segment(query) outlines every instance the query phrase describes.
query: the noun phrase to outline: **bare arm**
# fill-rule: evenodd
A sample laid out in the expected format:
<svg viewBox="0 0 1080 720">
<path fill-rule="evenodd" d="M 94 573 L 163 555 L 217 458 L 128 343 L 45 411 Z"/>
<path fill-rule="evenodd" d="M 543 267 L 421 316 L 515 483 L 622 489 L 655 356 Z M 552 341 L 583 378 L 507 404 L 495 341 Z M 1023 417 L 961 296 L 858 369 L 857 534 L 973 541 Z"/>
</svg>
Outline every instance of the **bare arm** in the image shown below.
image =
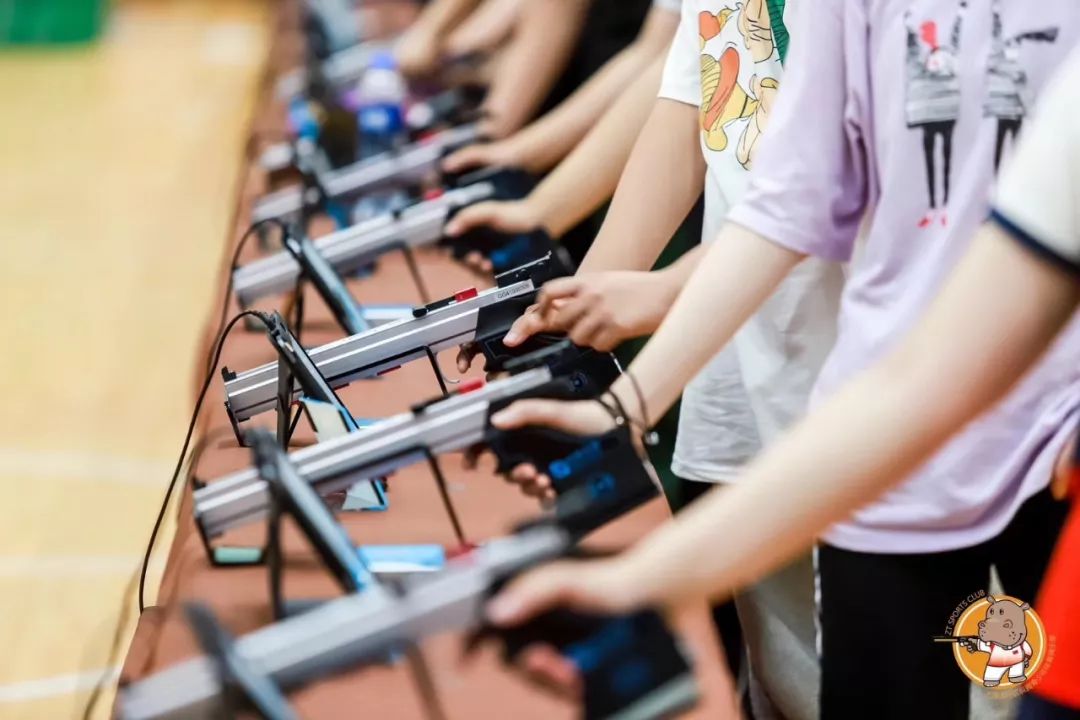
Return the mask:
<svg viewBox="0 0 1080 720">
<path fill-rule="evenodd" d="M 658 99 L 655 103 L 627 161 L 604 222 L 579 271 L 583 273 L 610 270 L 648 270 L 698 199 L 704 187 L 705 161 L 700 149 L 698 108 L 668 99 Z"/>
<path fill-rule="evenodd" d="M 819 533 L 903 479 L 957 431 L 1002 397 L 1038 358 L 1075 311 L 1080 294 L 1074 277 L 1038 258 L 993 227 L 986 226 L 925 317 L 892 354 L 856 378 L 753 463 L 734 486 L 699 503 L 618 561 L 593 567 L 554 567 L 528 578 L 495 609 L 496 616 L 514 616 L 560 600 L 601 606 L 600 594 L 594 597 L 584 571 L 605 585 L 602 595 L 618 598 L 628 594 L 630 599 L 611 602 L 628 606 L 723 594 L 758 578 L 811 544 Z M 725 552 L 701 554 L 699 548 L 722 546 Z"/>
<path fill-rule="evenodd" d="M 635 567 L 668 567 L 665 579 L 671 598 L 718 592 L 757 578 L 812 543 L 816 535 L 904 478 L 966 424 L 1001 398 L 1039 357 L 1072 314 L 1078 299 L 1076 279 L 1032 255 L 993 226 L 986 227 L 923 321 L 889 357 L 858 377 L 751 466 L 732 492 L 714 496 L 680 523 L 658 534 L 633 554 Z M 724 553 L 690 562 L 686 551 L 704 545 L 720 529 L 724 529 Z M 726 531 L 737 525 L 741 532 Z"/>
<path fill-rule="evenodd" d="M 475 53 L 488 52 L 493 50 L 508 37 L 511 33 L 523 0 L 485 0 L 479 8 L 460 23 L 447 38 L 445 45 L 446 52 L 453 57 L 460 57 Z"/>
<path fill-rule="evenodd" d="M 446 228 L 447 234 L 456 235 L 474 227 L 485 226 L 508 232 L 524 231 L 543 226 L 556 239 L 596 210 L 611 197 L 635 140 L 653 105 L 663 68 L 663 57 L 657 57 L 608 110 L 576 149 L 544 179 L 526 198 L 516 201 L 487 202 L 468 207 L 456 215 Z M 509 141 L 487 145 L 472 146 L 459 152 L 456 158 L 467 158 L 489 152 Z M 517 165 L 516 152 L 505 158 L 497 152 L 486 158 L 484 163 Z M 447 159 L 447 168 L 457 170 L 459 166 L 452 164 L 456 156 Z M 471 166 L 471 159 L 462 166 Z"/>
<path fill-rule="evenodd" d="M 433 73 L 436 69 L 441 56 L 444 40 L 448 32 L 465 18 L 476 6 L 479 0 L 432 0 L 408 30 L 402 36 L 395 53 L 399 66 L 406 75 L 421 76 Z"/>
<path fill-rule="evenodd" d="M 587 217 L 613 195 L 631 150 L 654 102 L 663 68 L 663 57 L 659 54 L 604 115 L 582 142 L 533 192 L 529 200 L 536 205 L 543 226 L 557 238 Z"/>
<path fill-rule="evenodd" d="M 611 391 L 632 416 L 647 425 L 659 419 L 673 404 L 687 384 L 730 339 L 804 256 L 788 250 L 741 226 L 727 222 L 712 245 L 688 256 L 668 271 L 579 273 L 575 277 L 546 282 L 539 295 L 538 309 L 519 318 L 503 340 L 510 347 L 521 343 L 523 336 L 541 329 L 566 330 L 575 343 L 606 349 L 614 341 L 644 333 L 664 317 L 658 329 L 624 375 L 611 386 Z M 599 434 L 611 428 L 611 418 L 602 405 L 589 401 L 522 400 L 492 417 L 495 427 L 510 429 L 530 425 L 546 425 L 577 434 Z M 615 303 L 623 320 L 616 322 L 606 316 L 611 302 L 599 303 L 591 294 L 598 291 L 616 297 L 602 286 L 611 282 L 621 289 Z M 520 483 L 544 482 L 543 478 L 534 478 L 536 468 L 522 465 L 516 478 Z M 678 287 L 664 278 L 684 278 L 693 270 L 665 318 L 663 312 Z"/>
<path fill-rule="evenodd" d="M 496 138 L 504 137 L 524 126 L 534 115 L 569 60 L 583 24 L 589 4 L 588 0 L 529 0 L 521 9 L 513 36 L 500 62 L 483 107 L 487 115 L 482 127 L 485 133 Z"/>
<path fill-rule="evenodd" d="M 596 118 L 610 114 L 609 107 L 614 108 L 620 95 L 632 88 L 648 87 L 655 98 L 663 65 L 662 56 L 673 36 L 678 22 L 677 14 L 654 8 L 649 14 L 643 27 L 635 41 L 621 51 L 563 103 L 518 133 L 513 139 L 516 151 L 524 161 L 525 168 L 537 173 L 549 170 L 567 156 L 597 124 Z M 634 133 L 624 146 L 629 148 L 645 120 L 637 120 L 639 107 L 628 108 L 632 116 L 621 122 L 609 120 L 607 132 L 623 133 L 617 138 L 621 141 L 628 130 Z M 621 161 L 616 164 L 619 172 L 625 163 L 626 150 L 619 143 Z M 655 70 L 649 64 L 658 58 L 662 58 Z M 627 112 L 625 105 L 620 111 Z"/>
<path fill-rule="evenodd" d="M 705 252 L 660 327 L 629 368 L 643 390 L 646 410 L 650 420 L 658 419 L 674 404 L 685 386 L 718 351 L 727 344 L 741 326 L 771 294 L 783 279 L 805 256 L 780 246 L 741 226 L 728 222 Z M 638 407 L 637 396 L 627 378 L 621 378 L 611 389 L 632 408 Z"/>
</svg>

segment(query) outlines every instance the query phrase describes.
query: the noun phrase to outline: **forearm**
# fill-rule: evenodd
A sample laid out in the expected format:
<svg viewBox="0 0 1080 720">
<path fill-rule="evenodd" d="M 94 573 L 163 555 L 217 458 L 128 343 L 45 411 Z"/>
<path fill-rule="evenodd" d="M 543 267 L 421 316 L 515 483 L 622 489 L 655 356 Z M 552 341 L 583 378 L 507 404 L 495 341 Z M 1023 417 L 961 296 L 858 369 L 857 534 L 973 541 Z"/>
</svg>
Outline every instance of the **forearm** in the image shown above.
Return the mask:
<svg viewBox="0 0 1080 720">
<path fill-rule="evenodd" d="M 580 272 L 600 272 L 610 270 L 649 270 L 700 196 L 704 185 L 705 162 L 700 149 L 697 107 L 665 99 L 656 100 L 626 163 L 603 224 L 580 268 Z"/>
<path fill-rule="evenodd" d="M 654 103 L 663 67 L 662 58 L 657 58 L 623 93 L 582 141 L 536 188 L 529 199 L 538 209 L 544 225 L 554 237 L 559 237 L 593 213 L 611 198 L 635 141 Z"/>
<path fill-rule="evenodd" d="M 575 147 L 618 95 L 619 91 L 631 83 L 632 78 L 639 73 L 644 59 L 641 50 L 631 46 L 624 49 L 566 100 L 553 110 L 521 130 L 517 139 L 526 162 L 526 169 L 538 173 L 551 169 Z"/>
<path fill-rule="evenodd" d="M 708 245 L 698 244 L 662 270 L 654 271 L 665 275 L 668 285 L 680 289 L 673 294 L 672 299 L 676 299 L 680 290 L 685 287 L 708 251 Z"/>
<path fill-rule="evenodd" d="M 846 386 L 750 466 L 739 482 L 690 509 L 684 516 L 640 545 L 625 561 L 646 584 L 644 602 L 660 599 L 673 602 L 706 594 L 715 596 L 750 583 L 811 545 L 819 533 L 892 487 L 918 467 L 954 433 L 1003 396 L 1028 367 L 1032 365 L 1075 310 L 1077 296 L 1075 282 L 1007 240 L 1007 244 L 984 238 L 982 247 L 967 257 L 924 319 L 895 352 Z M 722 546 L 725 552 L 702 555 L 699 548 Z M 1048 283 L 1047 273 L 1060 273 Z M 662 585 L 647 578 L 663 577 Z"/>
<path fill-rule="evenodd" d="M 517 17 L 522 0 L 487 0 L 461 22 L 449 36 L 446 43 L 447 50 L 450 54 L 458 56 L 491 51 L 509 37 Z"/>
<path fill-rule="evenodd" d="M 459 23 L 476 7 L 480 0 L 432 0 L 418 17 L 408 32 L 422 33 L 435 37 L 442 36 Z"/>
<path fill-rule="evenodd" d="M 579 35 L 588 7 L 588 0 L 529 0 L 521 10 L 513 38 L 502 57 L 483 107 L 487 117 L 484 124 L 487 131 L 496 137 L 504 137 L 522 127 L 535 113 L 567 64 Z"/>
<path fill-rule="evenodd" d="M 653 77 L 652 61 L 660 63 L 655 72 L 656 80 L 644 84 L 650 89 L 652 101 L 658 91 L 664 52 L 670 43 L 677 24 L 677 15 L 664 10 L 652 9 L 635 41 L 616 55 L 578 90 L 556 108 L 522 130 L 515 139 L 527 161 L 527 169 L 536 172 L 544 172 L 552 168 L 572 151 L 597 124 L 596 119 L 614 110 L 621 95 L 633 92 L 645 76 Z M 644 116 L 636 115 L 632 129 L 634 133 L 621 153 L 620 172 L 633 140 L 644 121 Z"/>
<path fill-rule="evenodd" d="M 659 328 L 631 365 L 630 371 L 641 389 L 648 421 L 654 422 L 664 415 L 681 394 L 684 387 L 733 336 L 804 256 L 782 247 L 741 226 L 729 223 L 723 227 L 716 240 L 703 251 L 703 255 Z M 635 412 L 641 412 L 636 392 L 628 377 L 622 377 L 612 386 L 612 390 Z M 681 272 L 689 271 L 691 266 L 682 266 Z"/>
</svg>

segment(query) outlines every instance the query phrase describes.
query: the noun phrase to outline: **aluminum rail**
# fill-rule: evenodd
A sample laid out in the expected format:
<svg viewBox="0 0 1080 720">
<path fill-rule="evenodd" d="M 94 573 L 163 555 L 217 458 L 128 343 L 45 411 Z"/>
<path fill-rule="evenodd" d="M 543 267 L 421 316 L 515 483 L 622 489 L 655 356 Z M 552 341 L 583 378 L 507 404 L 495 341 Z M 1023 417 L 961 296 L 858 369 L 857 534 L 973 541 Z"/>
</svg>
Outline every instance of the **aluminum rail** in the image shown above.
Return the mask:
<svg viewBox="0 0 1080 720">
<path fill-rule="evenodd" d="M 380 477 L 425 458 L 428 451 L 433 455 L 464 449 L 483 440 L 491 405 L 537 388 L 552 380 L 551 370 L 542 367 L 489 383 L 472 392 L 457 394 L 427 405 L 418 411 L 400 414 L 378 422 L 361 430 L 296 451 L 289 456 L 298 473 L 324 495 L 349 486 L 360 480 Z M 194 493 L 193 510 L 196 521 L 208 537 L 215 537 L 230 529 L 256 522 L 267 515 L 270 501 L 270 489 L 254 469 L 246 469 L 209 483 Z"/>
<path fill-rule="evenodd" d="M 389 186 L 416 183 L 437 169 L 441 158 L 451 149 L 477 140 L 480 136 L 476 125 L 469 124 L 439 132 L 426 139 L 405 147 L 320 174 L 319 181 L 329 199 L 360 194 Z M 301 212 L 304 205 L 303 188 L 291 186 L 263 196 L 255 203 L 252 215 L 252 223 L 274 218 L 287 219 Z"/>
<path fill-rule="evenodd" d="M 289 689 L 378 657 L 385 651 L 441 632 L 475 627 L 483 621 L 483 606 L 494 584 L 540 562 L 557 557 L 567 549 L 569 540 L 563 532 L 547 526 L 493 541 L 450 563 L 443 572 L 413 579 L 401 597 L 384 591 L 368 592 L 334 600 L 308 612 L 241 637 L 234 643 L 237 654 L 279 685 Z M 136 683 L 121 692 L 119 716 L 125 720 L 146 720 L 214 717 L 222 708 L 222 686 L 213 661 L 200 656 Z"/>
<path fill-rule="evenodd" d="M 443 228 L 449 215 L 454 209 L 495 197 L 496 188 L 493 182 L 482 181 L 462 188 L 450 189 L 438 197 L 407 208 L 397 214 L 386 214 L 315 239 L 313 243 L 318 251 L 339 273 L 344 275 L 366 266 L 383 254 L 405 247 L 416 248 L 437 243 L 443 236 Z M 293 290 L 300 272 L 298 264 L 288 252 L 283 250 L 240 267 L 234 272 L 234 289 L 242 305 L 249 306 L 262 297 Z"/>
<path fill-rule="evenodd" d="M 474 340 L 481 309 L 506 300 L 528 296 L 539 288 L 532 279 L 525 279 L 503 287 L 492 288 L 413 317 L 380 326 L 307 351 L 318 370 L 334 388 L 339 388 L 357 379 L 379 375 L 411 361 Z M 274 362 L 237 374 L 225 382 L 226 403 L 233 418 L 239 423 L 261 412 L 273 409 L 277 393 L 278 365 Z"/>
</svg>

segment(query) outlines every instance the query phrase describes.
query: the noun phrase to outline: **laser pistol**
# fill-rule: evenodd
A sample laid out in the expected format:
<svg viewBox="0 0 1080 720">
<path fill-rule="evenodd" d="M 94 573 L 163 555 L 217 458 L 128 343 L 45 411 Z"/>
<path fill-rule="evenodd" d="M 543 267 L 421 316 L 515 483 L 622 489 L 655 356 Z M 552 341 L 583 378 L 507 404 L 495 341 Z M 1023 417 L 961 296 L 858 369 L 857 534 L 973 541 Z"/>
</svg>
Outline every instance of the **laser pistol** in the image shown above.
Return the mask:
<svg viewBox="0 0 1080 720">
<path fill-rule="evenodd" d="M 618 374 L 618 367 L 608 354 L 606 374 L 598 376 L 604 356 L 580 355 L 591 369 L 588 373 L 571 369 L 569 355 L 559 377 L 545 364 L 484 385 L 416 405 L 411 411 L 379 421 L 359 431 L 292 452 L 289 458 L 301 476 L 324 496 L 363 480 L 389 475 L 396 470 L 443 453 L 463 450 L 483 442 L 490 445 L 503 471 L 524 460 L 542 465 L 564 458 L 579 448 L 587 440 L 578 436 L 561 436 L 541 427 L 504 432 L 490 425 L 490 415 L 512 401 L 532 397 L 546 397 L 560 399 L 583 399 L 598 396 Z M 206 538 L 216 537 L 227 530 L 254 522 L 264 517 L 268 507 L 267 485 L 251 470 L 243 470 L 195 490 L 193 508 L 196 521 Z M 516 444 L 499 440 L 508 432 L 520 436 Z"/>
<path fill-rule="evenodd" d="M 547 256 L 496 277 L 497 286 L 486 291 L 466 290 L 444 299 L 413 310 L 413 317 L 381 325 L 365 332 L 341 339 L 307 351 L 318 371 L 333 388 L 340 388 L 358 379 L 373 377 L 393 370 L 408 362 L 426 358 L 434 364 L 434 355 L 440 351 L 477 340 L 488 352 L 495 352 L 500 347 L 494 340 L 501 339 L 512 323 L 533 302 L 536 292 L 543 283 L 561 273 L 563 269 L 557 259 Z M 238 374 L 224 368 L 226 407 L 235 425 L 257 414 L 274 408 L 278 381 L 278 365 L 271 363 Z"/>
<path fill-rule="evenodd" d="M 476 141 L 481 137 L 475 125 L 470 124 L 438 132 L 418 142 L 343 167 L 316 172 L 314 178 L 317 184 L 316 196 L 312 196 L 313 187 L 290 186 L 266 195 L 255 202 L 252 214 L 252 223 L 275 218 L 288 221 L 298 218 L 305 209 L 326 200 L 341 200 L 388 188 L 411 186 L 439 173 L 441 160 L 447 154 Z"/>
<path fill-rule="evenodd" d="M 486 200 L 514 199 L 525 192 L 528 182 L 518 171 L 492 170 L 465 176 L 460 186 L 450 188 L 440 195 L 394 213 L 389 213 L 310 241 L 311 250 L 340 275 L 348 275 L 370 265 L 383 255 L 393 252 L 439 245 L 448 246 L 459 259 L 474 249 L 490 256 L 498 274 L 553 252 L 568 273 L 573 271 L 571 262 L 558 245 L 542 231 L 509 236 L 486 229 L 475 230 L 457 238 L 444 237 L 444 227 L 453 214 L 465 207 Z M 234 289 L 242 306 L 249 306 L 263 297 L 294 290 L 302 269 L 293 253 L 283 250 L 236 268 L 233 277 Z"/>
<path fill-rule="evenodd" d="M 443 572 L 409 580 L 399 596 L 381 593 L 347 596 L 240 638 L 230 645 L 239 662 L 282 688 L 291 689 L 370 661 L 389 651 L 414 644 L 434 634 L 454 630 L 470 630 L 483 627 L 483 609 L 493 589 L 536 564 L 562 555 L 570 547 L 570 538 L 555 527 L 541 527 L 493 541 L 449 563 Z M 660 618 L 650 611 L 619 619 L 562 612 L 541 617 L 506 634 L 513 649 L 537 642 L 554 644 L 578 666 L 585 683 L 585 704 L 582 717 L 588 720 L 611 718 L 643 720 L 668 716 L 697 702 L 698 690 L 685 655 Z M 229 678 L 223 684 L 218 662 L 200 656 L 123 689 L 120 702 L 120 717 L 130 720 L 207 717 L 220 710 Z"/>
</svg>

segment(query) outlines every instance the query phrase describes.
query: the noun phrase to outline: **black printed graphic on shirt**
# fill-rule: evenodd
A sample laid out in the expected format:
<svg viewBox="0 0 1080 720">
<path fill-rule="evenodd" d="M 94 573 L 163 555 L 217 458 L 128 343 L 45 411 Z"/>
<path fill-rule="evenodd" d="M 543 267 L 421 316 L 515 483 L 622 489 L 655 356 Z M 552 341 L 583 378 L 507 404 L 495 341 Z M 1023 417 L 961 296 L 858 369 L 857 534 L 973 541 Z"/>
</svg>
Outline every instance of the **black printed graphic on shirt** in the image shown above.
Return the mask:
<svg viewBox="0 0 1080 720">
<path fill-rule="evenodd" d="M 1005 37 L 1001 15 L 1000 0 L 992 0 L 993 30 L 991 49 L 987 64 L 987 95 L 983 106 L 984 116 L 996 121 L 996 137 L 994 161 L 995 174 L 999 168 L 1005 143 L 1007 137 L 1014 141 L 1023 121 L 1029 100 L 1027 94 L 1027 75 L 1020 61 L 1020 45 L 1025 42 L 1054 43 L 1060 30 L 1056 27 L 1051 27 L 1022 32 L 1009 37 Z"/>
<path fill-rule="evenodd" d="M 904 20 L 907 33 L 906 86 L 905 108 L 907 127 L 922 131 L 922 136 L 928 194 L 928 212 L 919 220 L 918 227 L 929 227 L 938 219 L 943 226 L 947 224 L 946 208 L 949 198 L 953 135 L 961 104 L 960 83 L 957 68 L 963 18 L 967 8 L 967 1 L 960 1 L 946 44 L 942 42 L 937 22 L 929 19 L 913 26 L 910 10 L 905 13 Z M 940 156 L 941 183 L 940 193 L 937 183 Z M 940 155 L 937 149 L 940 139 Z"/>
</svg>

